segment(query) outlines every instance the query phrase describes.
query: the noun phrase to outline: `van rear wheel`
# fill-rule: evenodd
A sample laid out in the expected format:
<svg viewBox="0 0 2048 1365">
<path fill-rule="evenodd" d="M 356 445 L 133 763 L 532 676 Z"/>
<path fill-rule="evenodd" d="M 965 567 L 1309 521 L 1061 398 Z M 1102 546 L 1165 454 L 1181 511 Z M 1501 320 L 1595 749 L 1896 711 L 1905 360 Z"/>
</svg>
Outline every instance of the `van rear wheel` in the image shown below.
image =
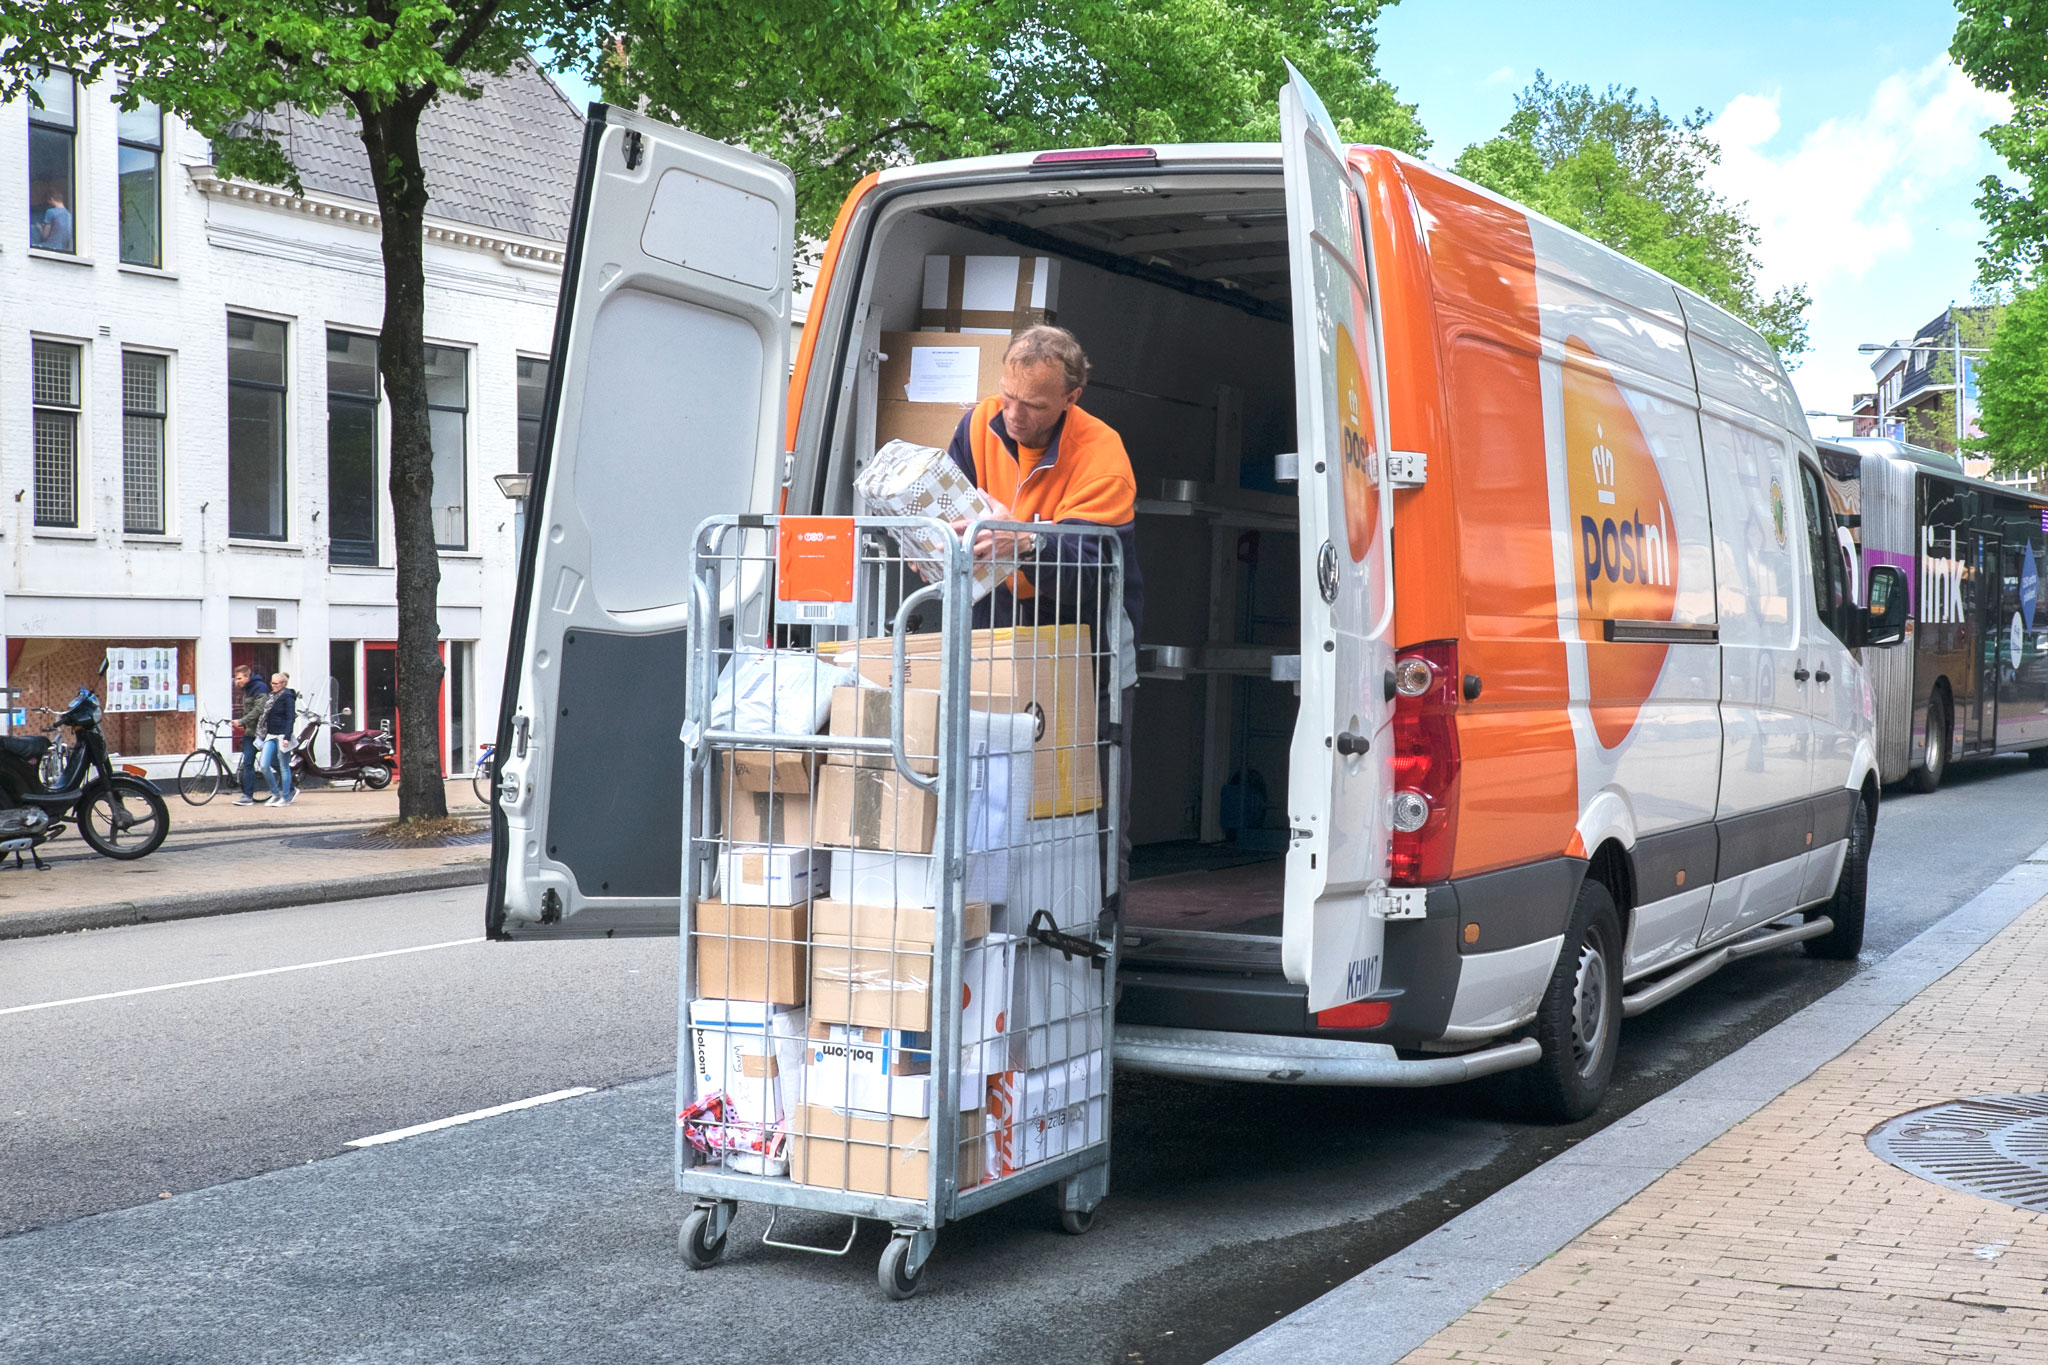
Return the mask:
<svg viewBox="0 0 2048 1365">
<path fill-rule="evenodd" d="M 1826 914 L 1835 926 L 1829 933 L 1805 941 L 1803 946 L 1808 956 L 1830 960 L 1853 960 L 1860 952 L 1865 930 L 1867 874 L 1873 827 L 1869 804 L 1859 798 L 1855 804 L 1845 857 L 1834 893 L 1830 900 L 1808 912 L 1807 921 Z"/>
<path fill-rule="evenodd" d="M 1553 974 L 1543 996 L 1530 1034 L 1544 1047 L 1541 1061 L 1513 1073 L 1521 1088 L 1519 1108 L 1530 1121 L 1568 1124 L 1588 1117 L 1600 1106 L 1611 1079 L 1618 1049 L 1622 999 L 1622 941 L 1619 919 L 1611 893 L 1602 883 L 1589 877 L 1582 883 Z"/>
</svg>

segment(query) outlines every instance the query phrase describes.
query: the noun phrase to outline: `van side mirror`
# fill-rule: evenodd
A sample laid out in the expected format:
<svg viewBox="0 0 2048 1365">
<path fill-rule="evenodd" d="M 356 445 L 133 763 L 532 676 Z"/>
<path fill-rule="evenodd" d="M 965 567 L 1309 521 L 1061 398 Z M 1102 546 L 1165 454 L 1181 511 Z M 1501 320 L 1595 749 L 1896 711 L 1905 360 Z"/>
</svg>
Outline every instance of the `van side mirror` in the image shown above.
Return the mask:
<svg viewBox="0 0 2048 1365">
<path fill-rule="evenodd" d="M 1904 641 L 1909 607 L 1908 584 L 1904 571 L 1895 566 L 1879 565 L 1869 569 L 1864 645 L 1871 647 L 1887 647 Z"/>
</svg>

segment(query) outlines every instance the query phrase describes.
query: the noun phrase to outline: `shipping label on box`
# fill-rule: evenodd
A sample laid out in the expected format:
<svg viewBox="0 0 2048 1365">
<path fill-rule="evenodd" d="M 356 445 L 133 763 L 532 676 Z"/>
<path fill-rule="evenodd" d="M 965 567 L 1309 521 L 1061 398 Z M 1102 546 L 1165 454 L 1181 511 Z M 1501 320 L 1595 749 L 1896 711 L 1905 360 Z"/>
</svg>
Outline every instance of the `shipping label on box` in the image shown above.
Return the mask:
<svg viewBox="0 0 2048 1365">
<path fill-rule="evenodd" d="M 938 807 L 937 794 L 920 787 L 895 770 L 828 764 L 821 778 L 817 808 L 816 843 L 826 846 L 924 854 L 932 850 Z"/>
<path fill-rule="evenodd" d="M 720 892 L 723 900 L 736 905 L 790 906 L 827 893 L 829 886 L 830 861 L 822 850 L 772 845 L 737 845 L 723 851 L 720 856 Z"/>
<path fill-rule="evenodd" d="M 803 1009 L 784 1010 L 749 1001 L 700 998 L 689 1003 L 691 1057 L 697 1101 L 722 1094 L 730 1098 L 721 1121 L 711 1125 L 734 1131 L 706 1134 L 714 1150 L 762 1150 L 751 1138 L 779 1133 L 794 1109 L 808 1041 L 808 1022 Z"/>
<path fill-rule="evenodd" d="M 1104 1087 L 1103 1052 L 1096 1051 L 1044 1069 L 1003 1073 L 987 1083 L 987 1129 L 984 1170 L 986 1178 L 998 1178 L 1102 1141 L 1106 1135 L 1107 1097 Z"/>
<path fill-rule="evenodd" d="M 1052 257 L 981 254 L 933 255 L 926 256 L 918 325 L 956 333 L 991 333 L 1004 337 L 1028 327 L 1056 321 L 1060 262 Z"/>
<path fill-rule="evenodd" d="M 892 732 L 893 692 L 877 686 L 847 686 L 833 692 L 828 732 L 836 737 L 890 739 Z M 937 773 L 939 694 L 934 690 L 906 689 L 903 699 L 903 748 L 914 770 L 927 776 Z M 828 763 L 894 769 L 894 758 L 889 754 L 834 751 L 828 754 Z"/>
<path fill-rule="evenodd" d="M 797 1007 L 805 1002 L 808 985 L 808 910 L 804 904 L 780 907 L 733 905 L 717 901 L 700 901 L 694 911 L 694 946 L 697 995 Z"/>
<path fill-rule="evenodd" d="M 791 1178 L 801 1184 L 922 1200 L 928 1196 L 933 1122 L 894 1116 L 844 1113 L 825 1106 L 805 1103 L 792 1119 Z M 961 1190 L 981 1183 L 985 1144 L 980 1109 L 960 1113 L 954 1177 Z"/>
<path fill-rule="evenodd" d="M 809 845 L 816 842 L 813 836 L 813 800 L 808 788 L 749 789 L 735 784 L 728 788 L 721 784 L 720 796 L 722 815 L 721 826 L 726 841 L 738 844 Z"/>
</svg>

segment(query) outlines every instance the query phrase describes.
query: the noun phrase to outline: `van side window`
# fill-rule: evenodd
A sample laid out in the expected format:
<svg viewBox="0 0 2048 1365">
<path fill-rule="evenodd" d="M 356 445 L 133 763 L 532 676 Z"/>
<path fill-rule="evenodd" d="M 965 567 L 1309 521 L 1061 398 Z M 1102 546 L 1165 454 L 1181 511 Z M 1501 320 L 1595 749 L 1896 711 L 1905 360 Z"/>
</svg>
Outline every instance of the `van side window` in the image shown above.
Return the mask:
<svg viewBox="0 0 2048 1365">
<path fill-rule="evenodd" d="M 1799 467 L 1809 545 L 1808 570 L 1812 582 L 1818 618 L 1840 637 L 1841 617 L 1845 595 L 1844 569 L 1837 547 L 1833 519 L 1827 503 L 1820 493 L 1817 476 L 1812 467 L 1802 462 Z"/>
</svg>

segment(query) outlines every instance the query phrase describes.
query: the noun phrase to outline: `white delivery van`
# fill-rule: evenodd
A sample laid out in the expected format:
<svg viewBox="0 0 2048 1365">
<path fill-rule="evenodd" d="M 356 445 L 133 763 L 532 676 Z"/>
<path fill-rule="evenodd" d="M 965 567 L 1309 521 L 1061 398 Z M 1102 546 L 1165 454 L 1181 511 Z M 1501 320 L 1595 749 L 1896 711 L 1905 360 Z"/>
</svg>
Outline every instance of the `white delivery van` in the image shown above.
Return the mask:
<svg viewBox="0 0 2048 1365">
<path fill-rule="evenodd" d="M 1862 940 L 1863 876 L 1878 805 L 1869 687 L 1858 654 L 1899 637 L 1905 581 L 1885 566 L 1854 592 L 1798 403 L 1780 361 L 1753 330 L 1687 290 L 1535 214 L 1394 151 L 1345 147 L 1299 77 L 1282 93 L 1283 144 L 1086 149 L 895 168 L 856 187 L 828 242 L 793 367 L 789 356 L 793 199 L 789 176 L 772 163 L 635 115 L 597 107 L 588 129 L 503 700 L 488 931 L 503 940 L 677 932 L 687 545 L 701 518 L 720 513 L 851 514 L 853 477 L 887 434 L 945 435 L 958 416 L 903 379 L 904 350 L 1049 315 L 1080 336 L 1096 367 L 1082 406 L 1121 432 L 1138 478 L 1137 547 L 1147 595 L 1132 743 L 1134 880 L 1122 890 L 1118 1064 L 1188 1076 L 1418 1086 L 1520 1068 L 1535 1113 L 1577 1118 L 1600 1100 L 1622 1021 L 1744 954 L 1797 940 L 1824 956 L 1853 956 Z M 974 274 L 1010 281 L 1012 297 L 972 298 Z"/>
</svg>

